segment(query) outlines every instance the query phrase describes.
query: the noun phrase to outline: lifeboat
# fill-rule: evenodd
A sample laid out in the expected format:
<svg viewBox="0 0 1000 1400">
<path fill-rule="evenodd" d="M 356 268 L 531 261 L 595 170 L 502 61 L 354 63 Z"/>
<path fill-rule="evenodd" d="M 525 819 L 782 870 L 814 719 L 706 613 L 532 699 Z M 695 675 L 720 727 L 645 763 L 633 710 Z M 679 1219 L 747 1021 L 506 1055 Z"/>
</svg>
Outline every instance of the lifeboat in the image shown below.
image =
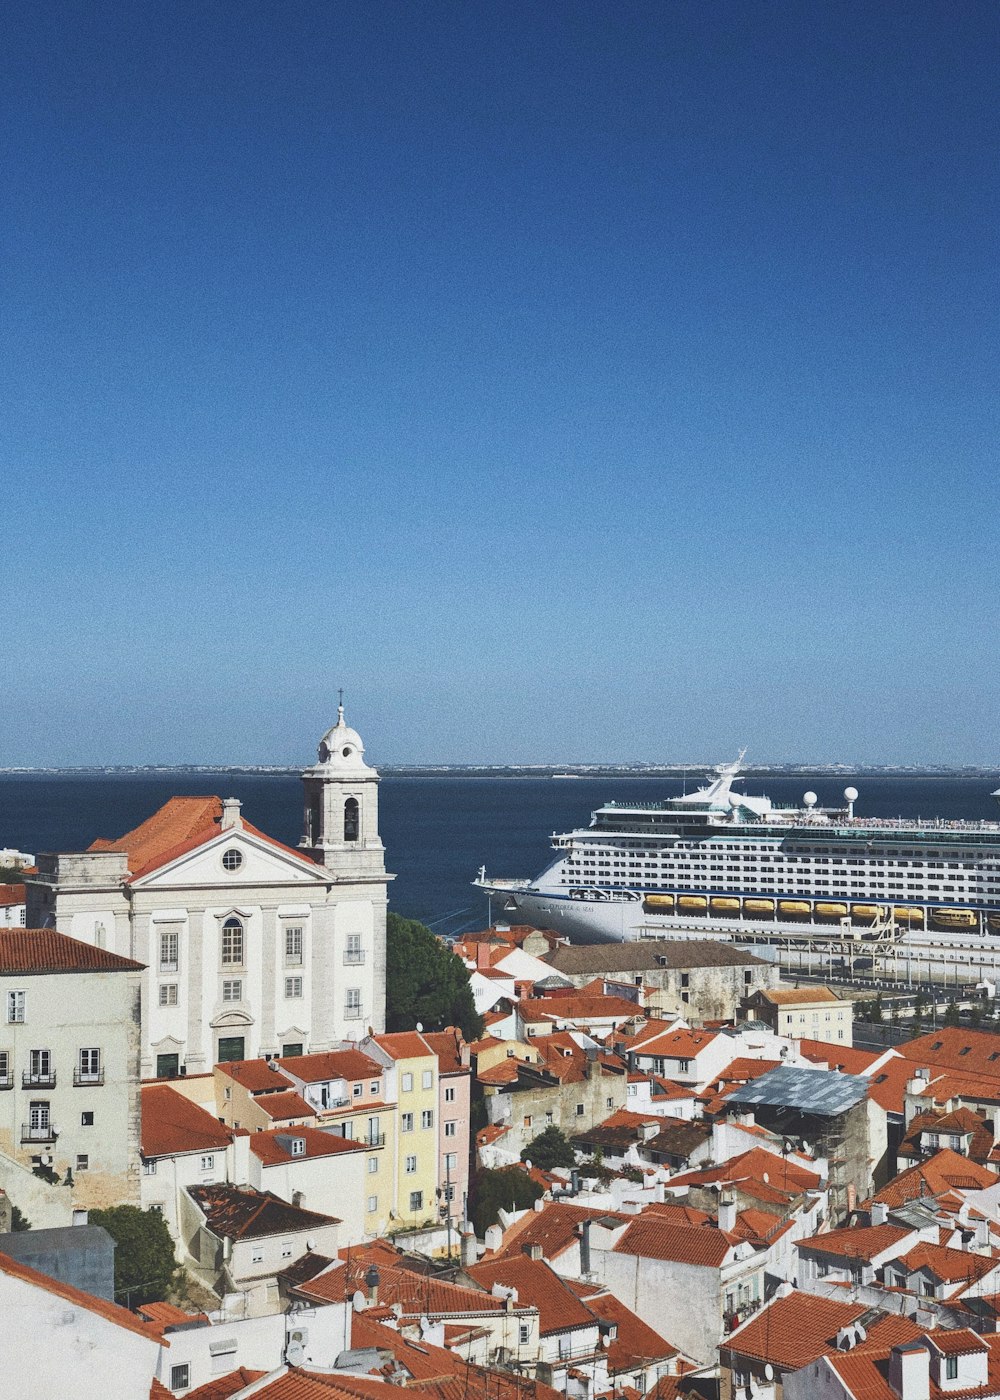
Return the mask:
<svg viewBox="0 0 1000 1400">
<path fill-rule="evenodd" d="M 809 903 L 805 901 L 795 900 L 783 900 L 779 902 L 779 911 L 782 915 L 789 916 L 808 916 L 811 911 L 811 907 Z"/>
<path fill-rule="evenodd" d="M 821 902 L 817 902 L 814 907 L 814 911 L 817 916 L 824 918 L 842 918 L 847 916 L 849 911 L 847 904 L 841 903 Z"/>
<path fill-rule="evenodd" d="M 712 911 L 720 914 L 727 913 L 734 913 L 738 914 L 740 909 L 740 902 L 738 898 L 728 897 L 712 897 L 710 901 L 710 906 Z"/>
<path fill-rule="evenodd" d="M 645 909 L 650 912 L 663 912 L 668 913 L 673 912 L 675 898 L 673 894 L 650 894 L 645 897 L 644 902 Z"/>
<path fill-rule="evenodd" d="M 924 922 L 924 912 L 921 908 L 912 906 L 896 906 L 893 910 L 894 920 L 899 924 L 922 926 Z"/>
<path fill-rule="evenodd" d="M 965 909 L 941 908 L 936 908 L 931 911 L 931 915 L 935 923 L 944 928 L 958 930 L 970 930 L 978 927 L 978 916 L 974 911 Z"/>
<path fill-rule="evenodd" d="M 697 895 L 680 895 L 677 901 L 678 909 L 690 912 L 703 912 L 707 910 L 708 905 L 708 901 L 705 896 Z"/>
<path fill-rule="evenodd" d="M 744 914 L 755 916 L 772 915 L 775 910 L 774 899 L 748 898 L 744 900 L 743 907 Z"/>
<path fill-rule="evenodd" d="M 879 917 L 880 910 L 878 905 L 871 904 L 855 904 L 851 906 L 851 916 L 856 920 L 873 921 Z"/>
</svg>

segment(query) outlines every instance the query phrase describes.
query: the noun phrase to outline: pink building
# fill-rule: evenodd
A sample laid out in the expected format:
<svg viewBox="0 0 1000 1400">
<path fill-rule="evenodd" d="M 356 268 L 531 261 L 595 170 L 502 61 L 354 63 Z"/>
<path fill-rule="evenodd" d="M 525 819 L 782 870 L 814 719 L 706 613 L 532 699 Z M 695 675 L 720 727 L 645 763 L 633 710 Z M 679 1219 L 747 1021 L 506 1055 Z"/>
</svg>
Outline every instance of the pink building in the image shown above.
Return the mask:
<svg viewBox="0 0 1000 1400">
<path fill-rule="evenodd" d="M 449 1194 L 452 1222 L 458 1228 L 467 1215 L 469 1180 L 471 1091 L 470 1050 L 458 1028 L 450 1027 L 438 1033 L 423 1033 L 422 1038 L 437 1056 L 439 1068 L 439 1180 L 443 1204 Z"/>
</svg>

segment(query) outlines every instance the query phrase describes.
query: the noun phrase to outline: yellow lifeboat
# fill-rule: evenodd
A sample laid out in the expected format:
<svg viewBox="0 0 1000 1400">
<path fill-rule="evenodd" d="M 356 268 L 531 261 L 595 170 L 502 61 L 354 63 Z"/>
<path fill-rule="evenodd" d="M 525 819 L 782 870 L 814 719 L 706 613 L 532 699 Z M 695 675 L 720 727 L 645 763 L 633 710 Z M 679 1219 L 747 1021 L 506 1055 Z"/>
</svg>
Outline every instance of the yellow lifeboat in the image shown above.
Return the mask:
<svg viewBox="0 0 1000 1400">
<path fill-rule="evenodd" d="M 691 912 L 704 912 L 708 906 L 708 901 L 705 896 L 697 895 L 682 895 L 678 897 L 677 903 L 679 909 Z"/>
<path fill-rule="evenodd" d="M 710 901 L 711 911 L 719 913 L 734 913 L 738 914 L 740 909 L 740 902 L 738 898 L 728 897 L 712 897 Z"/>
<path fill-rule="evenodd" d="M 848 915 L 848 906 L 843 903 L 817 902 L 814 907 L 814 911 L 817 916 L 824 918 L 842 918 Z"/>
<path fill-rule="evenodd" d="M 922 926 L 924 922 L 924 912 L 921 908 L 912 906 L 896 906 L 893 910 L 894 918 L 897 924 L 901 924 Z"/>
<path fill-rule="evenodd" d="M 644 904 L 645 908 L 651 912 L 672 912 L 674 907 L 674 902 L 675 898 L 673 894 L 650 894 L 645 897 Z"/>
<path fill-rule="evenodd" d="M 808 902 L 796 900 L 783 900 L 779 902 L 779 911 L 782 915 L 791 916 L 808 916 L 810 912 L 810 906 Z"/>
<path fill-rule="evenodd" d="M 978 927 L 978 916 L 974 911 L 964 909 L 936 908 L 931 911 L 932 919 L 943 928 L 959 930 L 970 930 Z"/>
<path fill-rule="evenodd" d="M 760 916 L 774 914 L 775 906 L 774 900 L 770 899 L 756 898 L 748 898 L 744 900 L 743 909 L 745 914 L 756 916 Z"/>
<path fill-rule="evenodd" d="M 851 912 L 852 918 L 856 920 L 873 921 L 879 916 L 879 906 L 872 904 L 855 904 L 851 906 Z"/>
</svg>

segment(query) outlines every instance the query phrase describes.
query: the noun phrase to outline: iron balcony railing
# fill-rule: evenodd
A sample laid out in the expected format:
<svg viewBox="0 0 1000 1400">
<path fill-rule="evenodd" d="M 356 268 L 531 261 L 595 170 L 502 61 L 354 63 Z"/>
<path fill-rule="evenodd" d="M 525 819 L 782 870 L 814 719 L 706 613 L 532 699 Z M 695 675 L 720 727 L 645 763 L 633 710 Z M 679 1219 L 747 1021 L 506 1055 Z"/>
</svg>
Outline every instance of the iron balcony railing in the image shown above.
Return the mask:
<svg viewBox="0 0 1000 1400">
<path fill-rule="evenodd" d="M 367 1134 L 364 1140 L 365 1144 L 370 1147 L 381 1147 L 385 1145 L 386 1138 L 383 1133 Z"/>
<path fill-rule="evenodd" d="M 50 1125 L 21 1124 L 21 1143 L 34 1142 L 53 1142 L 56 1138 L 55 1129 Z"/>
<path fill-rule="evenodd" d="M 14 1077 L 12 1073 L 9 1073 L 0 1075 L 0 1090 L 9 1090 L 14 1088 Z"/>
<path fill-rule="evenodd" d="M 73 1079 L 74 1087 L 96 1086 L 100 1086 L 104 1084 L 104 1072 L 103 1068 L 96 1071 L 90 1071 L 74 1070 Z"/>
<path fill-rule="evenodd" d="M 364 950 L 347 950 L 344 955 L 344 961 L 345 965 L 363 965 L 365 961 L 365 954 Z"/>
<path fill-rule="evenodd" d="M 44 1072 L 22 1071 L 22 1087 L 26 1089 L 31 1088 L 56 1088 L 56 1075 L 55 1070 Z"/>
</svg>

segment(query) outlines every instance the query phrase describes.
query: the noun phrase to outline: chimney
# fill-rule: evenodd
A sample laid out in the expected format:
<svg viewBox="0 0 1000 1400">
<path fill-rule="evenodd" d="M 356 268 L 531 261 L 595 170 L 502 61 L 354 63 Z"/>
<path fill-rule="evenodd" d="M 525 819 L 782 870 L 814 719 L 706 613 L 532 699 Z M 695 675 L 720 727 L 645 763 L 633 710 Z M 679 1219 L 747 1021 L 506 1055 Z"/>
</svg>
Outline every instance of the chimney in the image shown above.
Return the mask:
<svg viewBox="0 0 1000 1400">
<path fill-rule="evenodd" d="M 719 1202 L 718 1221 L 719 1229 L 729 1234 L 735 1229 L 737 1216 L 737 1207 L 735 1193 L 726 1190 L 720 1193 Z"/>
<path fill-rule="evenodd" d="M 887 1224 L 888 1219 L 888 1207 L 886 1203 L 882 1202 L 872 1201 L 870 1209 L 870 1224 L 874 1226 Z"/>
<path fill-rule="evenodd" d="M 911 1342 L 898 1345 L 892 1349 L 889 1359 L 889 1383 L 899 1400 L 930 1400 L 930 1356 L 928 1348 L 924 1342 L 916 1340 Z"/>
<path fill-rule="evenodd" d="M 571 1192 L 574 1196 L 580 1193 L 580 1174 L 578 1168 L 572 1167 L 570 1171 L 570 1188 Z"/>
<path fill-rule="evenodd" d="M 369 1305 L 374 1306 L 378 1304 L 378 1293 L 380 1281 L 380 1275 L 376 1266 L 372 1263 L 366 1271 L 364 1277 Z"/>
<path fill-rule="evenodd" d="M 537 1242 L 530 1242 L 522 1245 L 522 1251 L 530 1260 L 542 1260 L 542 1245 Z"/>
<path fill-rule="evenodd" d="M 467 1267 L 476 1263 L 478 1259 L 477 1239 L 471 1222 L 465 1221 L 462 1226 L 460 1238 L 460 1260 L 463 1267 Z"/>
<path fill-rule="evenodd" d="M 222 800 L 221 830 L 227 830 L 242 829 L 241 809 L 242 803 L 238 798 L 227 798 Z"/>
<path fill-rule="evenodd" d="M 588 1216 L 579 1222 L 580 1247 L 580 1274 L 584 1279 L 591 1274 L 591 1253 L 590 1236 L 591 1220 Z"/>
</svg>

